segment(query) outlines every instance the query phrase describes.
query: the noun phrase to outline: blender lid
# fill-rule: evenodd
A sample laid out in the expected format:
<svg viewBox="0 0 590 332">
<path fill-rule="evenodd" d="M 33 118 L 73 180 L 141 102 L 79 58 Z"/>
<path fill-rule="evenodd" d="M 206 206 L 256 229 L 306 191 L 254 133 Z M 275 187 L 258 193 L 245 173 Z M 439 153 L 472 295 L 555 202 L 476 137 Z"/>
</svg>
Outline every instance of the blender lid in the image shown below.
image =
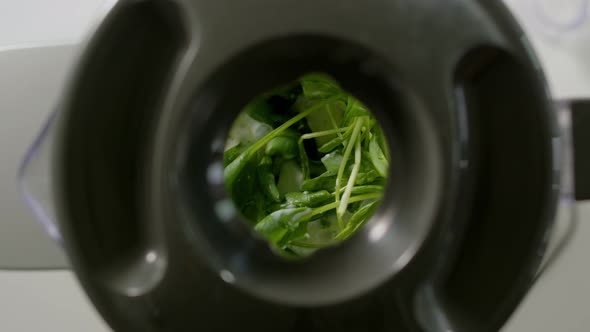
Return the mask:
<svg viewBox="0 0 590 332">
<path fill-rule="evenodd" d="M 237 328 L 264 330 L 371 331 L 495 331 L 501 326 L 525 294 L 538 267 L 546 236 L 554 217 L 559 189 L 559 134 L 554 112 L 537 61 L 521 31 L 501 3 L 462 1 L 439 3 L 366 1 L 362 6 L 332 1 L 298 2 L 257 0 L 241 2 L 183 0 L 163 2 L 153 1 L 122 1 L 117 4 L 90 41 L 69 86 L 55 124 L 56 144 L 53 157 L 54 192 L 60 233 L 75 272 L 97 308 L 114 329 L 125 331 L 187 331 L 200 328 L 224 331 Z M 374 110 L 400 157 L 392 162 L 390 184 L 381 209 L 361 233 L 345 244 L 293 265 L 276 257 L 235 218 L 223 222 L 212 207 L 228 198 L 221 184 L 206 177 L 207 170 L 221 162 L 220 144 L 233 118 L 250 97 L 309 71 L 326 71 Z"/>
</svg>

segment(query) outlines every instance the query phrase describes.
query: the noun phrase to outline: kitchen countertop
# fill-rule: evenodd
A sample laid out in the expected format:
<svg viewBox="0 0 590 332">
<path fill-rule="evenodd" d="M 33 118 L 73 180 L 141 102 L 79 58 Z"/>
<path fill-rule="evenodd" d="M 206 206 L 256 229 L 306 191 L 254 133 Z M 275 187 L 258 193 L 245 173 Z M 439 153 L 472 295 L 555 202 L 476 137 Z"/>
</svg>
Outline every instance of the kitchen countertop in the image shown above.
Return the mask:
<svg viewBox="0 0 590 332">
<path fill-rule="evenodd" d="M 578 221 L 572 239 L 559 257 L 540 278 L 505 328 L 503 332 L 553 332 L 557 331 L 572 332 L 587 332 L 590 328 L 590 316 L 587 311 L 590 306 L 590 264 L 588 264 L 588 254 L 590 250 L 590 202 L 577 203 L 576 210 Z"/>
<path fill-rule="evenodd" d="M 590 325 L 590 316 L 587 311 L 590 304 L 590 266 L 587 262 L 590 249 L 590 202 L 579 203 L 577 207 L 580 220 L 578 227 L 570 243 L 559 260 L 546 271 L 527 297 L 522 305 L 503 330 L 503 332 L 587 332 Z M 77 283 L 72 273 L 68 271 L 44 271 L 42 272 L 0 272 L 0 311 L 2 318 L 0 325 L 3 331 L 22 331 L 107 332 L 108 328 L 92 307 Z"/>
</svg>

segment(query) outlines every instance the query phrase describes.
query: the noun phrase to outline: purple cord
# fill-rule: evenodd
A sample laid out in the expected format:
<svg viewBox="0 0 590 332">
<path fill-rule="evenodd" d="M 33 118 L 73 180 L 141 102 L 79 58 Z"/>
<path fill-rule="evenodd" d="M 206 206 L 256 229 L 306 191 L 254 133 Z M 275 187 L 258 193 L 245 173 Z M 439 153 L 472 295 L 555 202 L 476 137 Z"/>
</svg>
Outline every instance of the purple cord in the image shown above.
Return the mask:
<svg viewBox="0 0 590 332">
<path fill-rule="evenodd" d="M 19 168 L 18 175 L 18 181 L 25 201 L 36 217 L 38 221 L 55 242 L 61 245 L 62 242 L 60 233 L 54 220 L 48 213 L 47 208 L 44 208 L 40 202 L 33 193 L 30 192 L 27 185 L 27 169 L 31 166 L 43 143 L 48 139 L 48 135 L 56 116 L 57 112 L 52 112 L 45 124 L 33 143 L 31 147 L 27 152 L 24 159 Z"/>
<path fill-rule="evenodd" d="M 580 6 L 578 10 L 579 14 L 570 21 L 566 22 L 560 22 L 550 17 L 543 8 L 539 0 L 533 0 L 532 4 L 535 13 L 538 19 L 543 23 L 549 25 L 555 29 L 560 32 L 566 32 L 574 30 L 582 26 L 586 21 L 588 17 L 588 9 L 589 7 L 588 0 L 579 0 Z"/>
</svg>

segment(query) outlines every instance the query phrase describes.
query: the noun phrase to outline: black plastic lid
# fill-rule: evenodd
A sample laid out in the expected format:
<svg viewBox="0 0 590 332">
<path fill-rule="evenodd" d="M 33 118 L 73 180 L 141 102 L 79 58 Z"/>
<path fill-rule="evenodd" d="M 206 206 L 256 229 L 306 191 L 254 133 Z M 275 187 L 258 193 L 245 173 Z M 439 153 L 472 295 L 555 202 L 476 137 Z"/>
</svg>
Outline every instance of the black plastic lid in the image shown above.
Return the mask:
<svg viewBox="0 0 590 332">
<path fill-rule="evenodd" d="M 65 96 L 54 163 L 56 179 L 55 191 L 64 242 L 74 269 L 89 296 L 110 325 L 117 331 L 230 331 L 238 329 L 268 331 L 495 331 L 504 323 L 526 293 L 538 264 L 556 204 L 560 168 L 553 162 L 559 146 L 553 110 L 536 60 L 520 29 L 500 2 L 459 0 L 445 1 L 277 1 L 123 0 L 118 3 L 90 41 Z M 221 180 L 213 175 L 220 164 L 224 136 L 237 112 L 252 96 L 310 71 L 327 71 L 374 111 L 389 140 L 393 158 L 389 186 L 381 208 L 364 230 L 344 245 L 321 253 L 304 262 L 290 263 L 279 260 L 235 218 L 222 219 L 214 210 L 228 199 Z"/>
</svg>

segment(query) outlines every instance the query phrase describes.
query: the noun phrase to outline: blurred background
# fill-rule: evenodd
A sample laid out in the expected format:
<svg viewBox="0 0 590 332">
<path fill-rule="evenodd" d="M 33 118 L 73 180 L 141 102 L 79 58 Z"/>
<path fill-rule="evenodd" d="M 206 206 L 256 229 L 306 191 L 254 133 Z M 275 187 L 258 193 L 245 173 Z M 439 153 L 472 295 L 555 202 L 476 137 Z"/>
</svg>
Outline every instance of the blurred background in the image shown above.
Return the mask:
<svg viewBox="0 0 590 332">
<path fill-rule="evenodd" d="M 58 245 L 53 242 L 26 207 L 18 190 L 16 176 L 21 161 L 47 117 L 57 106 L 58 98 L 77 55 L 89 32 L 95 27 L 117 0 L 5 0 L 0 2 L 0 168 L 0 331 L 21 331 L 106 332 L 107 328 L 86 299 L 74 277 L 67 269 L 67 262 Z M 505 0 L 528 34 L 547 76 L 549 87 L 556 100 L 590 99 L 590 11 L 587 0 Z M 509 332 L 546 332 L 561 331 L 584 332 L 590 330 L 590 317 L 587 313 L 590 303 L 590 265 L 586 256 L 590 249 L 590 203 L 582 203 L 577 206 L 578 225 L 559 259 L 543 274 L 522 306 L 503 330 Z M 570 224 L 558 225 L 556 232 L 565 234 Z"/>
</svg>

